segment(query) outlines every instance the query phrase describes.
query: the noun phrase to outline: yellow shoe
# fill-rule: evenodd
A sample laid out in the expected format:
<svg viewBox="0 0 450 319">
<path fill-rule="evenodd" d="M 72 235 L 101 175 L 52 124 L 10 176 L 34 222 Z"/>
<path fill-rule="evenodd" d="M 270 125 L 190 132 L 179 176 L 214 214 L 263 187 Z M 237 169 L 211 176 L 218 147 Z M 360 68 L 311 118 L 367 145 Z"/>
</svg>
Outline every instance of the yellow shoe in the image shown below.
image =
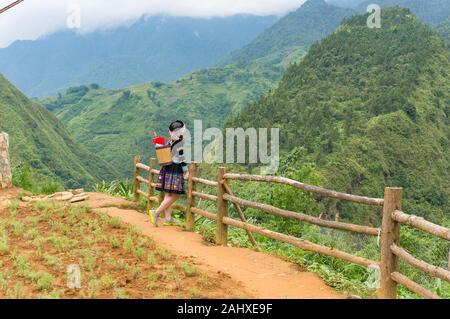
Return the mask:
<svg viewBox="0 0 450 319">
<path fill-rule="evenodd" d="M 163 224 L 165 226 L 177 226 L 177 224 L 176 220 L 172 218 L 173 219 L 168 220 L 165 220 Z"/>
<path fill-rule="evenodd" d="M 155 212 L 151 210 L 149 210 L 149 216 L 152 223 L 155 227 L 158 227 L 158 223 L 157 225 L 158 219 L 158 214 Z"/>
</svg>

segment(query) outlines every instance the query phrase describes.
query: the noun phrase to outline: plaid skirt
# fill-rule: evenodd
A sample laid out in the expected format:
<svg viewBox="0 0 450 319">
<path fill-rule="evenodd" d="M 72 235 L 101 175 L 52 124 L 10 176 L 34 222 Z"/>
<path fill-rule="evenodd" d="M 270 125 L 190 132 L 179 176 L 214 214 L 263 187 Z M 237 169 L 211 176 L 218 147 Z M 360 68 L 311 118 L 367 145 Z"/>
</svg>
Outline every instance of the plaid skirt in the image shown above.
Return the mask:
<svg viewBox="0 0 450 319">
<path fill-rule="evenodd" d="M 184 175 L 183 170 L 181 164 L 170 164 L 161 168 L 160 173 L 157 180 L 156 186 L 156 190 L 169 193 L 185 194 Z"/>
</svg>

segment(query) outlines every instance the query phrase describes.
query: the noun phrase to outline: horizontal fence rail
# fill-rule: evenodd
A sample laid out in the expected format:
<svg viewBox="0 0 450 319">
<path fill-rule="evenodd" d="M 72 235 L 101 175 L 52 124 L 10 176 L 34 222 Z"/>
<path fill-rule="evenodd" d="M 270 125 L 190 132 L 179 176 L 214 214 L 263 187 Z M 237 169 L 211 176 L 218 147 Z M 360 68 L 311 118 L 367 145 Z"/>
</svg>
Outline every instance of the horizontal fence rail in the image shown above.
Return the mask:
<svg viewBox="0 0 450 319">
<path fill-rule="evenodd" d="M 396 281 L 395 282 L 404 286 L 413 292 L 422 297 L 426 299 L 441 299 L 439 296 L 431 292 L 425 288 L 410 279 L 402 274 L 398 272 L 393 272 L 391 275 L 392 280 Z"/>
<path fill-rule="evenodd" d="M 374 236 L 378 236 L 380 231 L 378 228 L 363 226 L 356 225 L 333 221 L 324 220 L 310 215 L 295 212 L 278 208 L 270 205 L 252 202 L 253 201 L 246 200 L 233 196 L 225 194 L 224 199 L 233 203 L 234 203 L 251 208 L 260 210 L 279 216 L 306 222 L 319 226 L 324 227 L 335 229 L 360 233 Z"/>
<path fill-rule="evenodd" d="M 423 261 L 416 258 L 402 248 L 394 244 L 391 247 L 391 251 L 398 257 L 405 261 L 410 265 L 434 277 L 439 278 L 446 281 L 450 283 L 450 271 L 444 269 L 427 263 Z"/>
<path fill-rule="evenodd" d="M 396 210 L 392 215 L 393 219 L 398 222 L 412 227 L 423 231 L 427 233 L 441 238 L 450 241 L 450 229 L 433 223 L 428 221 L 421 217 L 405 214 L 404 212 Z"/>
<path fill-rule="evenodd" d="M 258 249 L 257 243 L 253 236 L 255 234 L 286 243 L 304 250 L 340 259 L 360 266 L 380 269 L 380 281 L 381 285 L 378 291 L 379 298 L 397 298 L 397 284 L 402 285 L 423 298 L 438 299 L 438 295 L 428 290 L 399 272 L 397 260 L 401 259 L 411 266 L 433 277 L 450 282 L 450 271 L 418 259 L 412 255 L 400 246 L 400 229 L 402 224 L 409 226 L 445 240 L 450 240 L 450 229 L 430 222 L 420 217 L 406 214 L 402 210 L 402 188 L 386 188 L 384 198 L 374 198 L 342 193 L 311 185 L 279 176 L 265 176 L 227 173 L 225 168 L 219 168 L 216 182 L 198 176 L 198 167 L 197 163 L 190 163 L 189 168 L 189 175 L 187 191 L 187 200 L 185 205 L 174 205 L 173 208 L 186 213 L 186 230 L 193 230 L 195 214 L 216 222 L 216 244 L 227 245 L 228 241 L 227 227 L 231 226 L 245 230 L 251 243 Z M 261 182 L 281 184 L 289 186 L 325 197 L 367 205 L 383 206 L 383 215 L 381 228 L 359 225 L 328 220 L 302 213 L 291 211 L 273 206 L 244 199 L 235 196 L 227 180 Z M 266 229 L 248 222 L 241 207 L 253 209 L 274 215 L 315 225 L 321 227 L 361 234 L 381 237 L 380 249 L 381 261 L 370 260 L 363 257 L 311 242 L 306 240 Z M 150 159 L 150 165 L 140 164 L 141 156 L 136 156 L 134 160 L 134 193 L 136 201 L 141 195 L 147 198 L 148 209 L 153 204 L 160 204 L 164 198 L 164 193 L 159 193 L 159 197 L 154 195 L 156 184 L 153 179 L 161 172 L 155 168 L 155 159 Z M 198 199 L 216 203 L 216 212 L 211 212 L 195 206 Z M 216 190 L 216 194 L 207 194 L 197 190 L 198 185 L 206 186 Z M 238 214 L 240 220 L 228 217 L 228 204 L 232 205 Z M 148 193 L 140 189 L 141 184 L 148 184 Z M 141 171 L 148 172 L 148 179 L 140 175 Z"/>
<path fill-rule="evenodd" d="M 269 182 L 287 185 L 326 197 L 349 201 L 368 205 L 383 206 L 383 199 L 377 198 L 372 198 L 342 193 L 311 185 L 306 184 L 287 178 L 275 176 L 264 176 L 244 174 L 233 174 L 229 173 L 224 176 L 225 179 L 247 181 Z"/>
</svg>

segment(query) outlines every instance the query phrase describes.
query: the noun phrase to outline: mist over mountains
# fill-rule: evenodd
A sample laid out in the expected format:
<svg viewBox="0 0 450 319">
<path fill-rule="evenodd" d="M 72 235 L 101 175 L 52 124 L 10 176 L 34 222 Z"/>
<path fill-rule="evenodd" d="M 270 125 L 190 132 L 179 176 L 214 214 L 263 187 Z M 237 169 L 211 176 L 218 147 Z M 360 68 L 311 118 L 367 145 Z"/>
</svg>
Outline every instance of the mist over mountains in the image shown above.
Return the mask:
<svg viewBox="0 0 450 319">
<path fill-rule="evenodd" d="M 34 41 L 18 41 L 6 48 L 0 50 L 0 72 L 29 96 L 53 95 L 73 85 L 96 83 L 104 87 L 118 88 L 151 80 L 160 81 L 170 81 L 194 70 L 211 67 L 234 50 L 247 44 L 261 32 L 276 22 L 278 18 L 274 16 L 265 17 L 246 15 L 238 15 L 225 18 L 198 19 L 190 18 L 157 16 L 141 19 L 129 26 L 123 26 L 115 29 L 84 34 L 79 34 L 72 31 L 62 31 Z"/>
</svg>

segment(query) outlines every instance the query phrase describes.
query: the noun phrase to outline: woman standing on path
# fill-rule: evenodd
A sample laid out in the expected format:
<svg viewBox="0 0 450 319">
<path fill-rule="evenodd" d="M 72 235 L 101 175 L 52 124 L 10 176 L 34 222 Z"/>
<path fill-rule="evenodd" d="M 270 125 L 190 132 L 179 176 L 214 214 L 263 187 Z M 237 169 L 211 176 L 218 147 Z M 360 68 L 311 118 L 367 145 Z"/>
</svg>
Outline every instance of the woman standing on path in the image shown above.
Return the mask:
<svg viewBox="0 0 450 319">
<path fill-rule="evenodd" d="M 170 139 L 168 145 L 171 145 L 172 163 L 161 168 L 156 185 L 156 190 L 164 192 L 164 199 L 156 210 L 149 210 L 149 216 L 154 226 L 158 228 L 158 219 L 160 214 L 164 212 L 165 214 L 164 226 L 171 226 L 176 224 L 175 220 L 172 216 L 172 206 L 179 198 L 181 194 L 185 194 L 184 180 L 189 178 L 188 167 L 184 155 L 184 136 L 186 129 L 185 125 L 181 120 L 170 123 L 169 130 Z"/>
</svg>

